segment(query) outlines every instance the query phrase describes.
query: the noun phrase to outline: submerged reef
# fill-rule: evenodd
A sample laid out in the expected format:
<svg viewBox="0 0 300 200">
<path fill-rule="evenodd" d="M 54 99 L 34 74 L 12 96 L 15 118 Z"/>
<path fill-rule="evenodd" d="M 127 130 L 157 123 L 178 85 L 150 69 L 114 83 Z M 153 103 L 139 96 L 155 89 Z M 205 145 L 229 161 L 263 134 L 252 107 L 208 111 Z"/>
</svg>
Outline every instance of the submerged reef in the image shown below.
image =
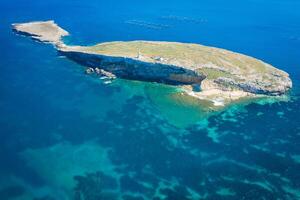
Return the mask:
<svg viewBox="0 0 300 200">
<path fill-rule="evenodd" d="M 25 160 L 26 166 L 33 170 L 51 190 L 44 191 L 42 196 L 51 196 L 53 200 L 73 199 L 75 193 L 82 199 L 86 198 L 103 197 L 97 199 L 144 200 L 188 200 L 205 199 L 209 200 L 222 199 L 240 200 L 241 198 L 248 199 L 285 199 L 290 200 L 299 199 L 298 181 L 300 177 L 299 150 L 297 141 L 299 137 L 299 124 L 298 115 L 299 101 L 295 102 L 268 104 L 264 105 L 255 103 L 244 107 L 238 104 L 233 105 L 225 111 L 194 124 L 184 129 L 179 129 L 167 123 L 155 110 L 151 110 L 151 105 L 144 103 L 148 100 L 140 96 L 135 96 L 128 99 L 120 110 L 108 112 L 106 117 L 100 123 L 97 119 L 85 118 L 85 120 L 92 120 L 94 125 L 87 123 L 80 133 L 72 130 L 78 127 L 70 124 L 71 129 L 63 129 L 61 133 L 64 140 L 46 147 L 28 148 L 21 152 L 21 157 Z M 81 142 L 89 131 L 93 132 L 94 140 Z M 257 125 L 257 120 L 265 120 L 263 124 Z M 76 134 L 81 140 L 75 139 Z M 41 197 L 39 192 L 36 197 Z M 17 181 L 18 185 L 24 186 Z"/>
<path fill-rule="evenodd" d="M 92 46 L 71 46 L 64 44 L 61 38 L 69 34 L 52 21 L 45 21 L 43 22 L 33 22 L 17 24 L 13 24 L 13 28 L 17 33 L 29 36 L 36 40 L 53 44 L 61 54 L 76 62 L 88 67 L 95 68 L 99 68 L 121 78 L 145 81 L 150 81 L 176 85 L 184 90 L 181 90 L 194 97 L 209 100 L 216 103 L 214 105 L 223 105 L 230 102 L 244 97 L 271 96 L 279 96 L 285 94 L 292 86 L 292 82 L 287 73 L 272 66 L 260 60 L 244 55 L 219 48 L 209 47 L 197 44 L 172 42 L 148 41 L 111 42 L 103 43 Z"/>
<path fill-rule="evenodd" d="M 113 178 L 106 175 L 101 172 L 96 172 L 94 173 L 89 173 L 84 176 L 75 176 L 74 179 L 75 179 L 77 183 L 75 188 L 74 189 L 74 200 L 90 200 L 111 199 L 116 199 L 115 196 L 116 196 L 113 192 L 105 191 L 103 190 L 108 189 L 113 189 L 117 188 L 117 182 Z"/>
</svg>

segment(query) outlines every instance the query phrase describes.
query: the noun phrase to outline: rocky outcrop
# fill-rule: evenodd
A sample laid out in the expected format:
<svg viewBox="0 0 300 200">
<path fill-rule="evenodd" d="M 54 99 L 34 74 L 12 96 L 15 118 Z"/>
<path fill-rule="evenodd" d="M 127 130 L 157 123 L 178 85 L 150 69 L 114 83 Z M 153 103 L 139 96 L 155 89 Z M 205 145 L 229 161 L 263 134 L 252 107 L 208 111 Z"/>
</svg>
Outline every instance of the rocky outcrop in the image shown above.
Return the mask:
<svg viewBox="0 0 300 200">
<path fill-rule="evenodd" d="M 33 39 L 42 42 L 49 43 L 53 44 L 58 47 L 63 46 L 63 42 L 61 41 L 62 37 L 69 35 L 69 33 L 63 29 L 58 26 L 54 21 L 50 20 L 51 21 L 43 21 L 24 23 L 18 23 L 12 24 L 13 30 L 17 33 L 22 35 L 29 36 Z"/>
<path fill-rule="evenodd" d="M 227 89 L 236 90 L 240 90 L 251 93 L 256 94 L 261 94 L 268 95 L 272 96 L 281 95 L 285 93 L 292 87 L 292 83 L 290 79 L 287 77 L 278 76 L 273 78 L 273 80 L 277 79 L 275 83 L 276 87 L 270 83 L 266 83 L 262 81 L 250 80 L 245 80 L 237 82 L 236 80 L 229 78 L 224 77 L 220 77 L 213 81 L 223 90 L 229 90 Z"/>
</svg>

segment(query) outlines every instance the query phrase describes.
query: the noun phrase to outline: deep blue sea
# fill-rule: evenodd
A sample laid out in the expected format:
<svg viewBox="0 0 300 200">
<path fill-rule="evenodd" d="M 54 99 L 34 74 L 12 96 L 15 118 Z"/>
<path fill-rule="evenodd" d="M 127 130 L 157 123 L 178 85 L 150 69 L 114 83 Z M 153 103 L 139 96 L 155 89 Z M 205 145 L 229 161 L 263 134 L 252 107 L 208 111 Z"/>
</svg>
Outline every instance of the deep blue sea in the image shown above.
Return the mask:
<svg viewBox="0 0 300 200">
<path fill-rule="evenodd" d="M 0 0 L 0 200 L 201 200 L 296 200 L 300 199 L 300 13 L 300 0 L 186 0 L 182 1 L 172 0 L 133 1 L 109 0 Z M 261 59 L 289 73 L 293 81 L 293 88 L 285 101 L 264 100 L 236 104 L 219 111 L 207 111 L 195 102 L 187 102 L 174 97 L 174 89 L 165 85 L 117 79 L 110 84 L 104 84 L 102 79 L 84 74 L 85 68 L 59 55 L 51 45 L 39 43 L 12 33 L 11 23 L 52 19 L 72 35 L 64 39 L 67 44 L 89 45 L 108 41 L 151 40 L 189 42 L 229 49 Z"/>
</svg>

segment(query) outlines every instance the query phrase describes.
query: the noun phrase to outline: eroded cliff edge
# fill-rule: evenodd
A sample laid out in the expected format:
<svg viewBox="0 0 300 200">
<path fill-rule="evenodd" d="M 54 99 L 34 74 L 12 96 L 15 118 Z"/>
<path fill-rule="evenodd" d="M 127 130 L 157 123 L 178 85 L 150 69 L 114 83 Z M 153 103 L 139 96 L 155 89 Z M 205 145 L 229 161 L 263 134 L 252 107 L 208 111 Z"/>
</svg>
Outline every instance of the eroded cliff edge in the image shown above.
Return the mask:
<svg viewBox="0 0 300 200">
<path fill-rule="evenodd" d="M 254 97 L 258 95 L 265 95 L 276 96 L 284 94 L 292 87 L 292 82 L 287 73 L 272 66 L 260 60 L 237 53 L 222 49 L 195 44 L 171 42 L 145 41 L 115 42 L 103 43 L 93 46 L 68 46 L 63 43 L 62 38 L 69 34 L 52 21 L 44 21 L 42 22 L 33 22 L 17 24 L 13 24 L 13 30 L 20 34 L 28 36 L 36 40 L 53 44 L 61 54 L 85 66 L 95 68 L 99 68 L 112 73 L 118 77 L 122 78 L 146 81 L 153 81 L 176 85 L 182 88 L 190 95 L 203 99 L 218 101 L 229 102 L 247 96 Z"/>
</svg>

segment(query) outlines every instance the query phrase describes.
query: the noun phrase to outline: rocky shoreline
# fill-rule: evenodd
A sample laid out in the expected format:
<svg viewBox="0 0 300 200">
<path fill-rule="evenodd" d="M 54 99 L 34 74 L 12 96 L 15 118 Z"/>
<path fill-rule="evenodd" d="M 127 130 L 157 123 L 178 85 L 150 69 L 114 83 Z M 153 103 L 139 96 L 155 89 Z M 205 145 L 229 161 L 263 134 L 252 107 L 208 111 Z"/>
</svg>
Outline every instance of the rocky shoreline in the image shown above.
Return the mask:
<svg viewBox="0 0 300 200">
<path fill-rule="evenodd" d="M 285 94 L 292 86 L 292 82 L 287 73 L 259 60 L 240 54 L 221 49 L 199 45 L 170 42 L 163 42 L 141 41 L 104 43 L 89 47 L 77 46 L 68 46 L 63 43 L 62 38 L 70 34 L 52 21 L 45 21 L 43 22 L 33 22 L 17 24 L 13 24 L 13 29 L 16 33 L 30 37 L 41 42 L 50 43 L 54 45 L 61 54 L 74 61 L 84 66 L 89 67 L 90 72 L 97 71 L 97 74 L 104 74 L 111 77 L 117 77 L 136 80 L 157 82 L 175 85 L 182 88 L 188 94 L 197 98 L 209 100 L 213 102 L 217 106 L 246 97 L 254 97 L 263 95 L 270 96 L 279 96 Z"/>
</svg>

